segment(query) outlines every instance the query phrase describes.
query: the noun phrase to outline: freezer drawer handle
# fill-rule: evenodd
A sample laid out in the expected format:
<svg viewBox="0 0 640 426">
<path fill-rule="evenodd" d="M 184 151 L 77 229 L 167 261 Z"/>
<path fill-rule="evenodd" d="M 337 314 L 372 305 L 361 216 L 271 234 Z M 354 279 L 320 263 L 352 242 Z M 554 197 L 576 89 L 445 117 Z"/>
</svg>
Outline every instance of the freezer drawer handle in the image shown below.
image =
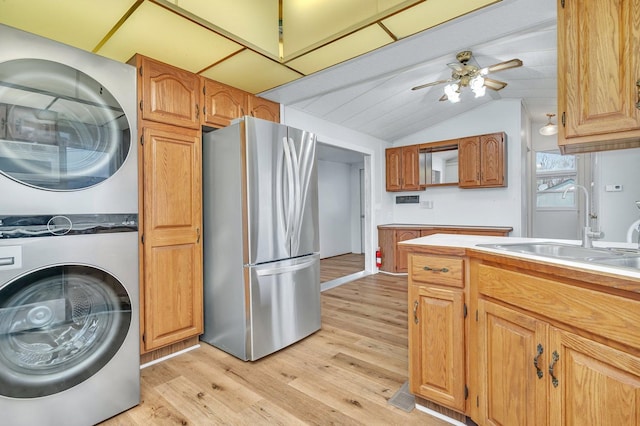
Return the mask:
<svg viewBox="0 0 640 426">
<path fill-rule="evenodd" d="M 6 257 L 0 258 L 0 266 L 7 266 L 14 265 L 15 263 L 15 257 L 11 256 L 13 257 Z"/>
<path fill-rule="evenodd" d="M 304 269 L 308 267 L 318 261 L 314 259 L 314 260 L 307 261 L 299 264 L 290 266 L 282 267 L 277 267 L 266 269 L 261 269 L 256 271 L 257 276 L 261 276 L 276 275 L 289 272 L 293 272 L 299 270 Z"/>
</svg>

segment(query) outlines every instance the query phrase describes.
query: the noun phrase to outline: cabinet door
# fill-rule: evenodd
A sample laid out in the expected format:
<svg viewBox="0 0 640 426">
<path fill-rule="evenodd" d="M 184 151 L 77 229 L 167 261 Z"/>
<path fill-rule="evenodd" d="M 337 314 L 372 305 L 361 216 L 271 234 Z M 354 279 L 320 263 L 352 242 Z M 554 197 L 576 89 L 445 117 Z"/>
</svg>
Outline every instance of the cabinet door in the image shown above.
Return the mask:
<svg viewBox="0 0 640 426">
<path fill-rule="evenodd" d="M 402 190 L 420 190 L 419 158 L 419 146 L 417 145 L 402 147 Z"/>
<path fill-rule="evenodd" d="M 396 148 L 389 148 L 385 150 L 386 172 L 386 191 L 398 191 L 402 190 L 402 147 Z"/>
<path fill-rule="evenodd" d="M 546 425 L 547 398 L 546 394 L 548 355 L 548 345 L 546 344 L 547 328 L 546 324 L 526 315 L 485 300 L 479 299 L 478 304 L 479 321 L 478 328 L 479 352 L 478 357 L 479 389 L 481 424 L 492 425 Z"/>
<path fill-rule="evenodd" d="M 217 127 L 224 127 L 229 125 L 231 121 L 245 115 L 247 99 L 247 93 L 239 89 L 229 86 L 204 78 L 203 80 L 202 124 Z"/>
<path fill-rule="evenodd" d="M 477 136 L 459 139 L 459 167 L 458 169 L 459 178 L 458 187 L 472 187 L 480 185 L 480 163 L 481 159 L 480 154 L 480 138 Z"/>
<path fill-rule="evenodd" d="M 394 272 L 407 272 L 408 266 L 408 251 L 397 244 L 399 242 L 421 237 L 420 236 L 420 231 L 416 229 L 405 229 L 400 230 L 396 230 L 395 233 L 395 268 Z"/>
<path fill-rule="evenodd" d="M 160 128 L 148 127 L 143 128 L 143 179 L 144 183 L 143 257 L 144 346 L 143 350 L 147 351 L 201 334 L 203 329 L 202 306 L 202 247 L 200 242 L 201 228 L 201 145 L 198 131 L 164 126 Z"/>
<path fill-rule="evenodd" d="M 561 124 L 558 136 L 558 142 L 563 152 L 577 152 L 595 150 L 587 148 L 599 141 L 612 141 L 612 149 L 616 139 L 634 138 L 636 142 L 640 140 L 640 115 L 639 106 L 640 57 L 637 53 L 640 49 L 640 0 L 615 0 L 581 1 L 571 0 L 559 2 L 558 15 L 558 102 Z"/>
<path fill-rule="evenodd" d="M 248 114 L 254 117 L 271 121 L 278 123 L 280 122 L 280 104 L 249 94 L 248 97 Z"/>
<path fill-rule="evenodd" d="M 464 290 L 424 286 L 409 285 L 409 337 L 410 389 L 412 393 L 461 412 L 465 411 L 465 367 L 464 358 L 465 350 L 464 327 Z"/>
<path fill-rule="evenodd" d="M 142 119 L 196 129 L 200 129 L 200 113 L 199 108 L 200 90 L 200 80 L 198 76 L 187 71 L 179 69 L 155 60 L 140 56 L 138 60 L 138 68 L 140 75 L 139 81 L 140 85 L 139 90 L 140 107 Z"/>
<path fill-rule="evenodd" d="M 505 154 L 504 133 L 496 133 L 494 134 L 482 135 L 480 138 L 480 148 L 481 152 L 480 159 L 480 172 L 481 180 L 480 185 L 485 186 L 502 186 L 505 182 Z"/>
<path fill-rule="evenodd" d="M 553 365 L 553 374 L 558 381 L 549 380 L 550 396 L 550 426 L 569 425 L 640 425 L 640 358 L 628 354 L 565 331 L 551 328 L 551 346 L 553 353 L 547 357 Z M 553 354 L 557 355 L 555 363 L 553 359 Z"/>
</svg>

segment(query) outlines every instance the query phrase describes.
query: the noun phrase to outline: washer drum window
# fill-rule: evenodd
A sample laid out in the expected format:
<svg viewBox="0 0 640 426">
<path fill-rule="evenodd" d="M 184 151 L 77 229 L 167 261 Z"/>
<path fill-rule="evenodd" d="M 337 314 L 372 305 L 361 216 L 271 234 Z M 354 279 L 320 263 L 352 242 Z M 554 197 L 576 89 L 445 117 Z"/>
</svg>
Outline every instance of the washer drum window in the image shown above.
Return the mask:
<svg viewBox="0 0 640 426">
<path fill-rule="evenodd" d="M 122 345 L 131 324 L 131 303 L 125 289 L 115 278 L 104 271 L 80 264 L 50 267 L 24 275 L 4 286 L 0 291 L 0 376 L 0 394 L 7 397 L 22 398 L 32 398 L 50 395 L 72 387 L 86 380 L 106 365 Z"/>
<path fill-rule="evenodd" d="M 109 178 L 121 168 L 131 148 L 129 123 L 121 106 L 111 93 L 97 81 L 80 71 L 60 63 L 37 59 L 19 59 L 0 63 L 0 172 L 21 183 L 38 188 L 59 191 L 70 191 L 83 189 L 96 185 Z"/>
</svg>

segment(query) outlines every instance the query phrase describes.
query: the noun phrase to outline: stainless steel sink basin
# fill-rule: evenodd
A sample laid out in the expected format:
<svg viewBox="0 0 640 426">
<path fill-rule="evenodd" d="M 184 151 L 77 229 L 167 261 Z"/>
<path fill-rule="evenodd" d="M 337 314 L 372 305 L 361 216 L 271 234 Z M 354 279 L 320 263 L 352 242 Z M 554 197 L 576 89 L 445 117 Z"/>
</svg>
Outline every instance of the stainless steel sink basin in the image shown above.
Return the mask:
<svg viewBox="0 0 640 426">
<path fill-rule="evenodd" d="M 533 255 L 556 258 L 615 267 L 629 268 L 640 270 L 640 250 L 637 249 L 596 247 L 592 248 L 586 248 L 576 245 L 551 242 L 533 242 L 531 243 L 495 244 L 478 244 L 478 247 L 483 247 L 517 253 L 529 254 Z"/>
<path fill-rule="evenodd" d="M 541 242 L 537 243 L 525 243 L 503 244 L 479 244 L 478 246 L 513 252 L 567 259 L 585 259 L 597 257 L 612 256 L 621 256 L 622 253 L 611 251 L 605 248 L 585 248 L 580 246 L 567 244 L 547 242 Z"/>
<path fill-rule="evenodd" d="M 627 268 L 640 269 L 640 256 L 635 256 L 623 255 L 623 256 L 612 258 L 595 258 L 587 259 L 588 261 L 599 264 L 617 267 L 623 267 Z"/>
</svg>

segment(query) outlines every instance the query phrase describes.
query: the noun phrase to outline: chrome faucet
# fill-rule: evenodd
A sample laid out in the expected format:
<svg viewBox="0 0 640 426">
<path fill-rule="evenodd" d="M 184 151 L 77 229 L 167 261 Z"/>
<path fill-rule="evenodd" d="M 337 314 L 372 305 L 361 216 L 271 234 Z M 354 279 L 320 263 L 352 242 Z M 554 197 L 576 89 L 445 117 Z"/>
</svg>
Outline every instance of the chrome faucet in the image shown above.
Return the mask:
<svg viewBox="0 0 640 426">
<path fill-rule="evenodd" d="M 585 214 L 584 222 L 584 226 L 582 234 L 582 247 L 588 248 L 592 248 L 592 239 L 598 239 L 604 237 L 604 233 L 600 232 L 592 232 L 590 225 L 590 214 L 589 210 L 590 206 L 589 199 L 589 193 L 586 187 L 577 184 L 569 187 L 565 189 L 562 195 L 562 199 L 565 199 L 567 192 L 572 191 L 576 192 L 576 188 L 580 188 L 584 192 L 585 198 L 585 206 L 584 210 Z"/>
</svg>

